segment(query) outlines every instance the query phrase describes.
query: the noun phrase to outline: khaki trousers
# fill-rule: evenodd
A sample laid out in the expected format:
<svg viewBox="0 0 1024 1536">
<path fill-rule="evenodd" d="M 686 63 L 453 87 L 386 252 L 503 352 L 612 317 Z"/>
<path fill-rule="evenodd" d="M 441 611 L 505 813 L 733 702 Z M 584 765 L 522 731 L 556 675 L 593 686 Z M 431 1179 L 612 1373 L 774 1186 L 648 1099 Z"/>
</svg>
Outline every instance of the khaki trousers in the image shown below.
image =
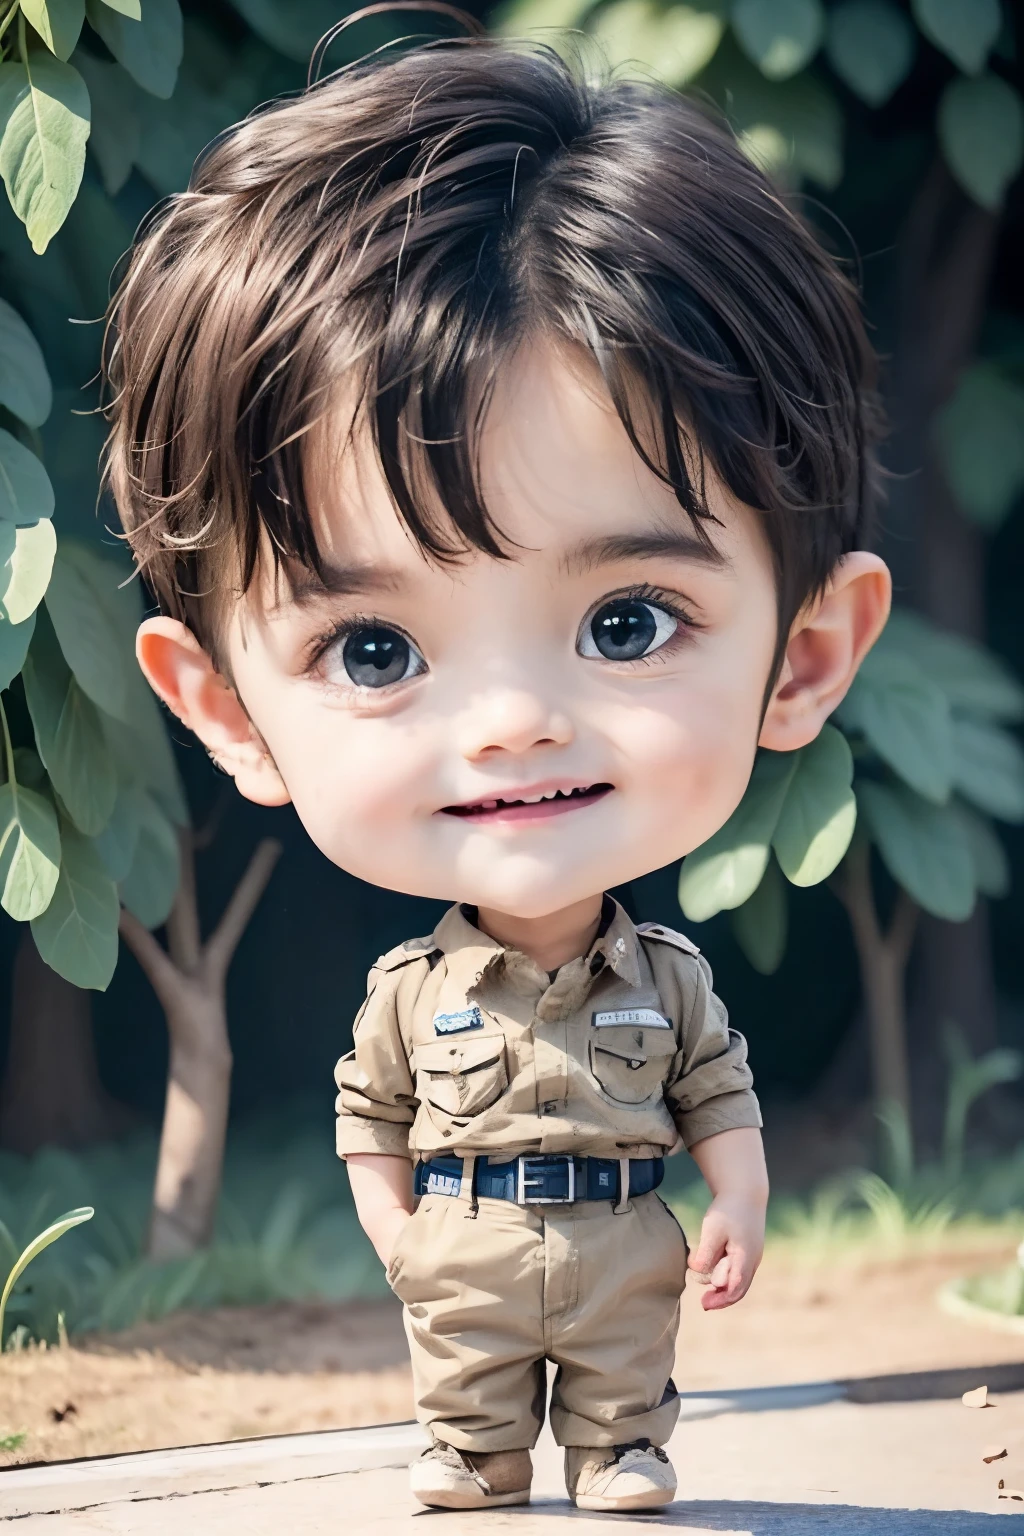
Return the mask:
<svg viewBox="0 0 1024 1536">
<path fill-rule="evenodd" d="M 426 1194 L 400 1234 L 388 1268 L 388 1281 L 404 1304 L 419 1419 L 433 1436 L 460 1449 L 481 1452 L 533 1447 L 543 1424 L 547 1359 L 558 1366 L 551 1397 L 551 1423 L 556 1441 L 563 1446 L 605 1447 L 645 1437 L 657 1446 L 667 1442 L 678 1417 L 678 1400 L 671 1374 L 688 1253 L 683 1232 L 666 1206 L 654 1192 L 631 1198 L 628 1208 L 617 1215 L 606 1201 L 532 1207 L 481 1198 L 475 1215 L 467 1199 Z"/>
</svg>

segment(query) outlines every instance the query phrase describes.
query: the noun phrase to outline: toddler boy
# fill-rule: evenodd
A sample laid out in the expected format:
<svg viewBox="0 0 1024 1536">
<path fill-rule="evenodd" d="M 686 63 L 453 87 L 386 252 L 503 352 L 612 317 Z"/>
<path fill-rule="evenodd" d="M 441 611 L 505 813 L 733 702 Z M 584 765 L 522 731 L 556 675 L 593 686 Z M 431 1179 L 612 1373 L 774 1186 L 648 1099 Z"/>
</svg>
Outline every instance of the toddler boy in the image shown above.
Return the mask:
<svg viewBox="0 0 1024 1536">
<path fill-rule="evenodd" d="M 723 128 L 683 99 L 650 85 L 591 82 L 552 52 L 471 41 L 368 62 L 255 116 L 222 137 L 141 235 L 113 308 L 107 363 L 113 389 L 109 474 L 129 540 L 163 610 L 141 627 L 138 657 L 154 688 L 255 802 L 294 805 L 315 843 L 342 868 L 390 889 L 456 901 L 433 933 L 378 960 L 349 1054 L 338 1063 L 338 1137 L 360 1216 L 405 1307 L 418 1407 L 432 1444 L 412 1469 L 413 1490 L 425 1504 L 469 1509 L 526 1501 L 549 1361 L 557 1365 L 550 1412 L 571 1496 L 584 1509 L 649 1509 L 672 1499 L 676 1479 L 663 1449 L 678 1413 L 671 1371 L 686 1264 L 708 1283 L 705 1308 L 742 1298 L 760 1259 L 767 1185 L 745 1044 L 729 1026 L 695 945 L 669 928 L 633 924 L 606 890 L 687 854 L 722 825 L 741 800 L 758 747 L 790 751 L 814 739 L 885 621 L 890 587 L 883 563 L 864 551 L 871 486 L 872 362 L 852 288 Z M 713 1194 L 695 1254 L 657 1193 L 664 1157 L 685 1145 Z"/>
</svg>

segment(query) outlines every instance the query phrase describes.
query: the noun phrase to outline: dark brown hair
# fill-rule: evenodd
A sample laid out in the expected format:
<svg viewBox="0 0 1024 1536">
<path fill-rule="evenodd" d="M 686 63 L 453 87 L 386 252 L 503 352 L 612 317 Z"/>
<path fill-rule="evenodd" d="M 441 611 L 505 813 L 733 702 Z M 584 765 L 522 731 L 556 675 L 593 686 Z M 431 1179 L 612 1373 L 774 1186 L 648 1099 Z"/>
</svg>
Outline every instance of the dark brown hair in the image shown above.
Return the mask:
<svg viewBox="0 0 1024 1536">
<path fill-rule="evenodd" d="M 781 644 L 801 603 L 822 588 L 841 556 L 864 541 L 871 497 L 875 366 L 851 282 L 719 122 L 697 105 L 653 84 L 591 78 L 551 50 L 469 38 L 361 63 L 234 126 L 201 157 L 187 192 L 159 206 L 139 235 L 111 310 L 104 360 L 111 389 L 107 475 L 136 558 L 165 610 L 187 620 L 207 646 L 215 642 L 213 614 L 229 568 L 247 590 L 265 541 L 278 561 L 317 573 L 321 564 L 303 494 L 304 434 L 333 404 L 340 381 L 354 381 L 396 508 L 425 552 L 446 561 L 473 547 L 499 558 L 513 553 L 482 502 L 476 466 L 477 440 L 497 371 L 527 335 L 586 349 L 594 358 L 636 450 L 670 486 L 699 531 L 710 517 L 703 488 L 705 458 L 739 500 L 762 512 L 778 581 Z"/>
</svg>

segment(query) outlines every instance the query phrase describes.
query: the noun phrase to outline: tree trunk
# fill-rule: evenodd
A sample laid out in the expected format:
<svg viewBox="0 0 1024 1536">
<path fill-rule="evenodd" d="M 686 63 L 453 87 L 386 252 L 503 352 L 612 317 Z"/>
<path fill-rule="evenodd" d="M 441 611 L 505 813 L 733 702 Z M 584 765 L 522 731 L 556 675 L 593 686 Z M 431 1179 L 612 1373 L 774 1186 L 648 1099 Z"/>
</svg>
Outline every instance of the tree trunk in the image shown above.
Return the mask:
<svg viewBox="0 0 1024 1536">
<path fill-rule="evenodd" d="M 936 158 L 909 212 L 898 241 L 894 326 L 896 342 L 887 402 L 893 431 L 886 460 L 893 472 L 885 521 L 893 536 L 884 550 L 892 563 L 898 589 L 909 592 L 915 605 L 937 624 L 978 640 L 985 637 L 985 541 L 979 530 L 961 515 L 938 461 L 933 440 L 934 416 L 954 392 L 962 370 L 975 353 L 998 230 L 998 220 L 959 190 L 940 158 Z M 974 916 L 962 925 L 925 916 L 921 926 L 919 981 L 912 1011 L 912 1029 L 930 1059 L 924 1075 L 936 1077 L 935 1029 L 940 1012 L 957 1016 L 976 1054 L 995 1043 L 995 994 L 987 913 L 981 900 Z M 917 1096 L 925 1109 L 934 1096 L 934 1083 L 920 1084 L 930 1090 Z"/>
<path fill-rule="evenodd" d="M 867 1019 L 873 1094 L 877 1110 L 895 1105 L 910 1125 L 911 1107 L 905 997 L 905 974 L 913 938 L 917 909 L 906 893 L 900 890 L 889 928 L 884 932 L 878 918 L 871 881 L 870 850 L 867 844 L 858 840 L 851 848 L 840 869 L 836 887 L 848 913 L 859 961 L 865 1015 Z"/>
<path fill-rule="evenodd" d="M 26 926 L 20 937 L 13 968 L 11 1023 L 7 1067 L 0 1095 L 0 1144 L 7 1150 L 29 1155 L 47 1144 L 74 1149 L 113 1139 L 140 1124 L 141 1117 L 109 1095 L 100 1081 L 95 1054 L 89 993 L 71 984 L 44 963 Z"/>
<path fill-rule="evenodd" d="M 201 939 L 196 893 L 193 834 L 181 832 L 182 870 L 176 901 L 167 922 L 168 950 L 164 950 L 143 924 L 125 909 L 121 915 L 121 932 L 147 974 L 165 1011 L 170 1039 L 169 1076 L 147 1246 L 148 1258 L 164 1261 L 185 1256 L 208 1244 L 212 1236 L 221 1181 L 230 1096 L 232 1060 L 226 1016 L 226 978 L 230 961 L 281 852 L 281 844 L 269 839 L 259 844 L 216 929 L 204 945 Z"/>
<path fill-rule="evenodd" d="M 211 1239 L 220 1184 L 229 1107 L 232 1060 L 223 995 L 209 995 L 200 987 L 190 988 L 185 984 L 180 1002 L 168 1009 L 167 1020 L 171 1041 L 168 1084 L 147 1246 L 148 1256 L 162 1260 L 188 1255 L 207 1245 Z"/>
</svg>

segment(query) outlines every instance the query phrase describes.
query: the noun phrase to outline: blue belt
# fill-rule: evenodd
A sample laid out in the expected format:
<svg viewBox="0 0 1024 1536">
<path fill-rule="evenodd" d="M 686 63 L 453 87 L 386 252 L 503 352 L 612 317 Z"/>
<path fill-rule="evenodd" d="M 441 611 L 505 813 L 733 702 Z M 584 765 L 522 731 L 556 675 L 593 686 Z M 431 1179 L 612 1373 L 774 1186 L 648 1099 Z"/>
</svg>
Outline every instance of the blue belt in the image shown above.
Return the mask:
<svg viewBox="0 0 1024 1536">
<path fill-rule="evenodd" d="M 473 1193 L 480 1198 L 501 1199 L 524 1205 L 573 1202 L 579 1200 L 620 1200 L 620 1166 L 618 1160 L 566 1155 L 542 1154 L 522 1156 L 511 1161 L 493 1162 L 483 1155 L 475 1159 Z M 443 1156 L 416 1165 L 414 1176 L 414 1194 L 441 1194 L 457 1197 L 462 1187 L 463 1159 Z M 664 1176 L 664 1160 L 658 1159 L 629 1159 L 629 1194 L 646 1194 L 659 1186 Z"/>
</svg>

